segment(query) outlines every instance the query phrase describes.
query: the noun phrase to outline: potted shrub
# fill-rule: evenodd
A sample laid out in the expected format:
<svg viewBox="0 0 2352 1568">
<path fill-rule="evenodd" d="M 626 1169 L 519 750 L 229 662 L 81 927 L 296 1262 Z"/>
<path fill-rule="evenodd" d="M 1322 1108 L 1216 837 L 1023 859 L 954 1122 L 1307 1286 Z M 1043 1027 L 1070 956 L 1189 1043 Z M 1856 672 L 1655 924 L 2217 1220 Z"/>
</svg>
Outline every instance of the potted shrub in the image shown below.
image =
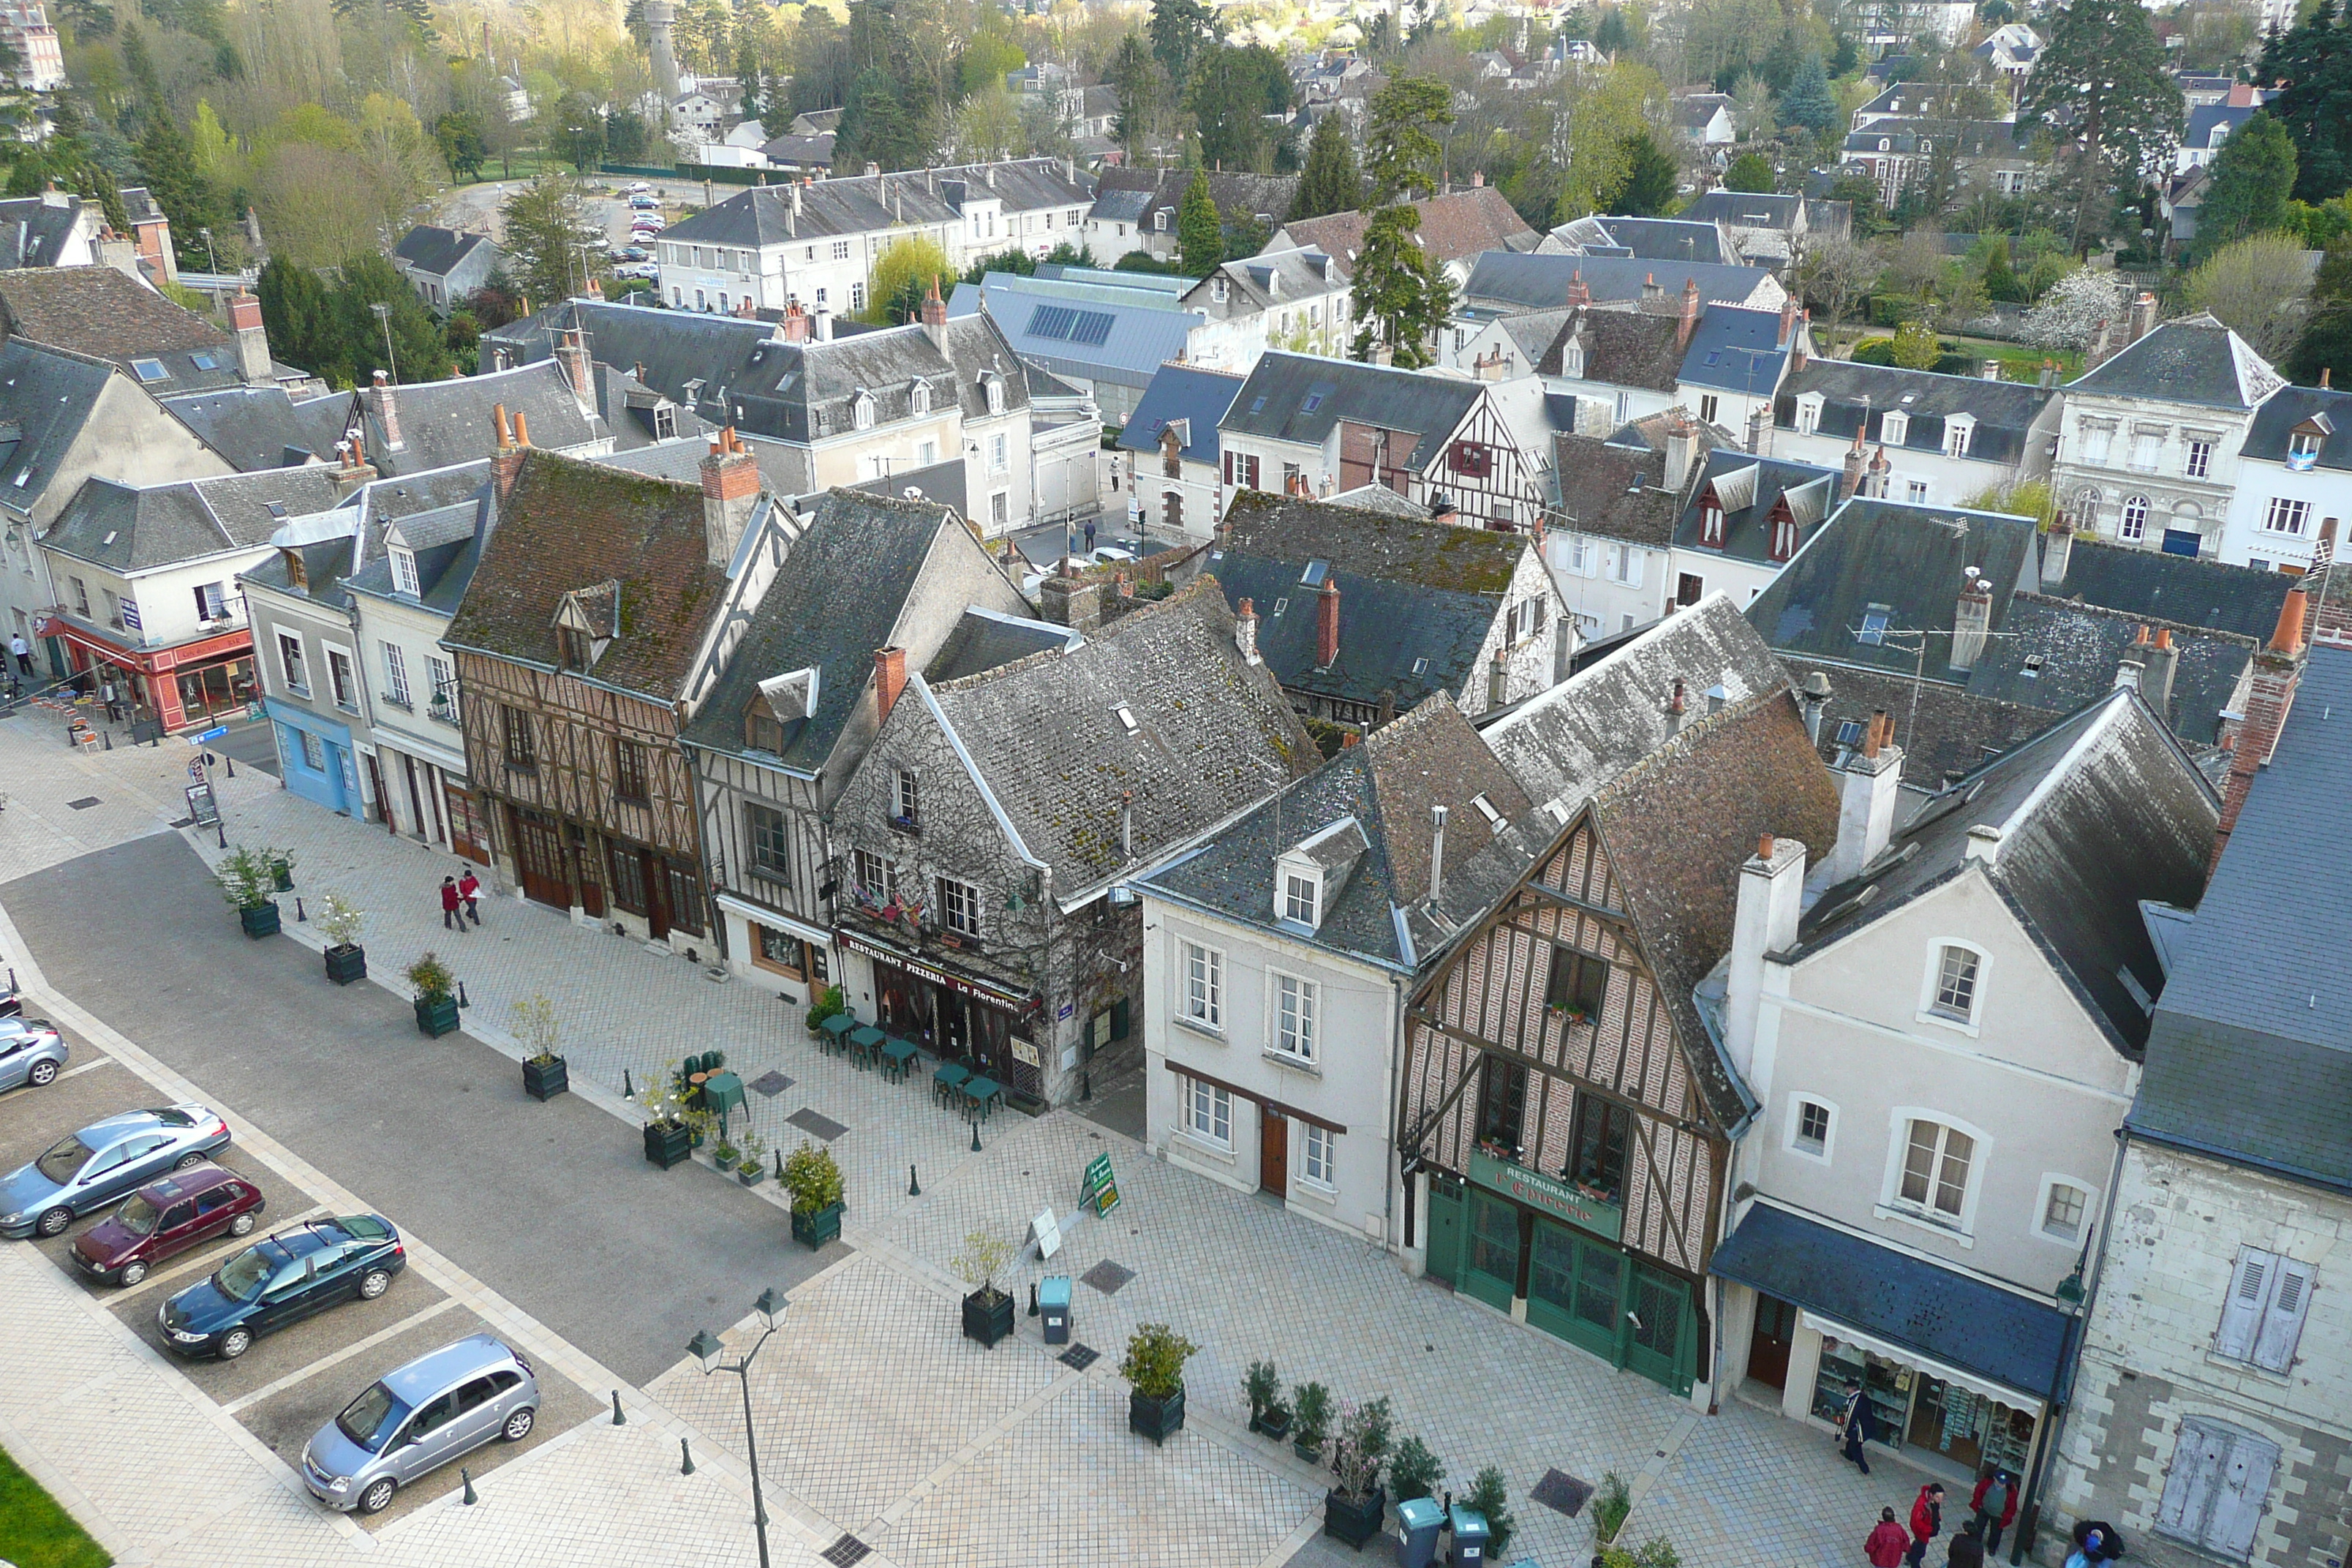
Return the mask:
<svg viewBox="0 0 2352 1568">
<path fill-rule="evenodd" d="M 1310 1382 L 1296 1388 L 1294 1405 L 1296 1428 L 1293 1438 L 1294 1452 L 1301 1458 L 1312 1462 L 1318 1461 L 1328 1432 L 1331 1411 L 1329 1392 L 1318 1382 Z"/>
<path fill-rule="evenodd" d="M 649 1117 L 643 1129 L 645 1158 L 665 1171 L 691 1158 L 692 1131 L 681 1117 L 684 1108 L 671 1086 L 675 1068 L 666 1063 L 662 1071 L 648 1083 L 641 1100 Z"/>
<path fill-rule="evenodd" d="M 280 914 L 272 896 L 276 885 L 271 863 L 274 852 L 266 849 L 256 851 L 240 845 L 217 864 L 214 877 L 226 901 L 237 910 L 245 935 L 257 939 L 279 932 Z"/>
<path fill-rule="evenodd" d="M 1597 1547 L 1606 1548 L 1612 1542 L 1631 1510 L 1630 1489 L 1623 1478 L 1614 1471 L 1605 1472 L 1591 1501 L 1591 1511 Z"/>
<path fill-rule="evenodd" d="M 1469 1491 L 1458 1504 L 1484 1516 L 1489 1530 L 1487 1557 L 1490 1562 L 1503 1560 L 1516 1526 L 1508 1510 L 1508 1486 L 1498 1468 L 1489 1465 L 1479 1470 Z"/>
<path fill-rule="evenodd" d="M 324 953 L 325 971 L 329 978 L 339 984 L 347 984 L 366 977 L 365 952 L 358 942 L 365 919 L 363 912 L 339 891 L 329 891 L 322 899 L 318 923 L 329 943 Z"/>
<path fill-rule="evenodd" d="M 1385 1396 L 1356 1405 L 1342 1404 L 1331 1463 L 1338 1484 L 1326 1493 L 1325 1531 L 1358 1551 L 1381 1530 L 1388 1499 L 1378 1482 L 1387 1458 L 1392 1430 L 1391 1402 Z"/>
<path fill-rule="evenodd" d="M 551 1001 L 541 993 L 513 1005 L 516 1035 L 526 1049 L 522 1070 L 525 1091 L 541 1103 L 568 1090 L 568 1068 L 566 1059 L 555 1051 L 560 1038 L 560 1022 Z"/>
<path fill-rule="evenodd" d="M 820 1027 L 825 1020 L 847 1010 L 842 989 L 838 985 L 828 986 L 816 994 L 805 1016 L 806 1027 L 813 1036 L 819 1032 Z"/>
<path fill-rule="evenodd" d="M 1129 1429 L 1160 1445 L 1168 1436 L 1183 1427 L 1185 1408 L 1184 1363 L 1199 1348 L 1164 1324 L 1142 1323 L 1131 1333 L 1119 1373 L 1130 1385 Z"/>
<path fill-rule="evenodd" d="M 1603 1547 L 1596 1560 L 1604 1568 L 1680 1568 L 1679 1554 L 1665 1537 L 1653 1537 L 1635 1549 L 1629 1550 L 1620 1546 Z"/>
<path fill-rule="evenodd" d="M 961 1334 L 990 1348 L 1013 1333 L 1014 1323 L 1014 1303 L 1011 1294 L 994 1287 L 993 1275 L 1007 1267 L 1013 1255 L 1013 1247 L 991 1231 L 980 1230 L 968 1234 L 963 1253 L 951 1261 L 958 1274 L 976 1288 L 961 1300 Z"/>
<path fill-rule="evenodd" d="M 1278 1397 L 1266 1406 L 1258 1429 L 1276 1444 L 1284 1442 L 1289 1437 L 1293 1418 L 1289 1405 Z"/>
<path fill-rule="evenodd" d="M 294 886 L 291 872 L 295 860 L 292 851 L 266 850 L 274 890 L 280 892 L 294 890 Z"/>
<path fill-rule="evenodd" d="M 735 1168 L 738 1181 L 746 1187 L 755 1185 L 764 1178 L 767 1172 L 762 1162 L 768 1148 L 755 1132 L 747 1131 L 739 1149 L 739 1160 Z"/>
<path fill-rule="evenodd" d="M 1249 1431 L 1263 1432 L 1265 1412 L 1279 1401 L 1280 1384 L 1276 1365 L 1271 1362 L 1261 1360 L 1251 1363 L 1242 1384 L 1250 1410 Z"/>
<path fill-rule="evenodd" d="M 1405 1439 L 1397 1448 L 1389 1467 L 1391 1490 L 1393 1500 L 1400 1503 L 1415 1499 L 1434 1497 L 1436 1485 L 1444 1474 L 1443 1463 L 1416 1435 Z"/>
<path fill-rule="evenodd" d="M 453 1032 L 458 1026 L 458 1011 L 455 994 L 455 979 L 446 964 L 429 949 L 404 973 L 414 993 L 414 1008 L 418 1029 L 433 1038 Z"/>
<path fill-rule="evenodd" d="M 845 1206 L 843 1175 L 829 1149 L 805 1141 L 784 1161 L 782 1180 L 784 1190 L 791 1195 L 792 1210 L 791 1223 L 793 1237 L 814 1251 L 838 1237 Z"/>
</svg>

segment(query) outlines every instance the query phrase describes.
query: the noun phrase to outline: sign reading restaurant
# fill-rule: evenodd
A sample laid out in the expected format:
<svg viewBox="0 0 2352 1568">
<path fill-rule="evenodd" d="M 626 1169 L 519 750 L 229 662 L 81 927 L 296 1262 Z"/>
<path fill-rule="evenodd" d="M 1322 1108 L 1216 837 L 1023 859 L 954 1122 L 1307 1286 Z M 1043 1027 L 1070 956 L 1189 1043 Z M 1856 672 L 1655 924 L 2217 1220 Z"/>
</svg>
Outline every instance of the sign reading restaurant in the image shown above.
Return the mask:
<svg viewBox="0 0 2352 1568">
<path fill-rule="evenodd" d="M 1469 1177 L 1474 1183 L 1502 1194 L 1524 1205 L 1614 1242 L 1620 1239 L 1623 1215 L 1620 1207 L 1591 1197 L 1563 1180 L 1474 1150 L 1470 1156 Z"/>
</svg>

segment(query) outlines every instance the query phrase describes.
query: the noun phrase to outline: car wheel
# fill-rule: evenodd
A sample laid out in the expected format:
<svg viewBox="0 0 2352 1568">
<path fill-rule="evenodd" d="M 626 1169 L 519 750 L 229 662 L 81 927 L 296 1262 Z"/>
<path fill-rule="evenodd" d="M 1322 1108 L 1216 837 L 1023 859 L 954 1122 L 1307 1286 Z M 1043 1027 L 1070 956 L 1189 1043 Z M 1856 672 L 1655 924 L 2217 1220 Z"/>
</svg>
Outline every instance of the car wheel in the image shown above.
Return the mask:
<svg viewBox="0 0 2352 1568">
<path fill-rule="evenodd" d="M 205 1163 L 206 1157 L 205 1153 L 199 1151 L 192 1151 L 176 1161 L 173 1168 L 176 1170 L 184 1170 Z"/>
<path fill-rule="evenodd" d="M 53 1082 L 58 1074 L 58 1067 L 55 1060 L 44 1060 L 35 1064 L 29 1070 L 28 1078 L 31 1084 L 37 1087 L 42 1087 Z"/>
<path fill-rule="evenodd" d="M 251 1233 L 257 1223 L 257 1215 L 249 1211 L 236 1216 L 229 1227 L 228 1234 L 235 1237 L 242 1237 Z"/>
<path fill-rule="evenodd" d="M 535 1422 L 535 1409 L 524 1406 L 511 1414 L 507 1419 L 501 1430 L 502 1438 L 509 1442 L 519 1442 L 528 1436 Z"/>
<path fill-rule="evenodd" d="M 119 1283 L 125 1287 L 136 1285 L 149 1274 L 149 1265 L 143 1261 L 135 1260 L 122 1267 L 119 1274 Z"/>
<path fill-rule="evenodd" d="M 226 1361 L 237 1359 L 249 1349 L 252 1342 L 252 1333 L 242 1327 L 233 1329 L 222 1337 L 218 1345 L 218 1354 L 220 1359 Z"/>
<path fill-rule="evenodd" d="M 388 1506 L 397 1489 L 397 1483 L 387 1476 L 373 1482 L 362 1492 L 357 1505 L 359 1511 L 370 1514 L 379 1513 Z"/>
<path fill-rule="evenodd" d="M 73 1216 L 71 1209 L 59 1205 L 44 1213 L 37 1222 L 37 1233 L 44 1237 L 54 1237 L 62 1233 L 71 1223 Z"/>
<path fill-rule="evenodd" d="M 371 1300 L 380 1298 L 387 1289 L 391 1276 L 387 1271 L 379 1268 L 370 1270 L 362 1279 L 359 1289 L 360 1299 Z"/>
</svg>

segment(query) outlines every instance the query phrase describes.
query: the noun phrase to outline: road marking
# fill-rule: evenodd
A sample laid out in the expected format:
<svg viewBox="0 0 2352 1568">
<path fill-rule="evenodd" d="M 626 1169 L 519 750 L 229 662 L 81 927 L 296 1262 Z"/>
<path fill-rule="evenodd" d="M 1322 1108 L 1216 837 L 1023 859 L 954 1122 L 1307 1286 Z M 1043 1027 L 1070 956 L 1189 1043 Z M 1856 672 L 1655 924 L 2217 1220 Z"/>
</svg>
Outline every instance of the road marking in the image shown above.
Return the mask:
<svg viewBox="0 0 2352 1568">
<path fill-rule="evenodd" d="M 207 1270 L 221 1258 L 231 1254 L 220 1251 L 205 1251 L 164 1271 L 151 1274 L 136 1285 L 123 1288 L 98 1298 L 105 1303 L 118 1301 L 201 1270 Z M 283 1224 L 290 1225 L 327 1213 L 326 1205 L 316 1205 Z M 247 1238 L 226 1237 L 215 1238 L 239 1242 L 240 1247 L 252 1245 L 249 1233 Z"/>
<path fill-rule="evenodd" d="M 68 1069 L 58 1075 L 57 1081 L 61 1081 L 105 1067 L 119 1067 L 122 1065 L 110 1057 L 101 1057 L 95 1059 Z"/>
<path fill-rule="evenodd" d="M 221 1405 L 222 1414 L 233 1415 L 318 1373 L 373 1348 L 415 1326 L 462 1304 L 453 1295 L 382 1330 L 246 1394 Z"/>
</svg>

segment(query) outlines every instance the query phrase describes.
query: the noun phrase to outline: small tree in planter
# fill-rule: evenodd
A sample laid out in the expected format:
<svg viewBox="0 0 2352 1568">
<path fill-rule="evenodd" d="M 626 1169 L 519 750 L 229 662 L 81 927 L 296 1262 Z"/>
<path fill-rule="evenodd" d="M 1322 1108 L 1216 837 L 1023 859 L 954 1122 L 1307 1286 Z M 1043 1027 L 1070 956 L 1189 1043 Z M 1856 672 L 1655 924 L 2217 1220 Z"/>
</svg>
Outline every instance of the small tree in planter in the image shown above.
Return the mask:
<svg viewBox="0 0 2352 1568">
<path fill-rule="evenodd" d="M 1508 1509 L 1508 1486 L 1499 1468 L 1490 1465 L 1478 1471 L 1471 1488 L 1459 1505 L 1483 1515 L 1488 1527 L 1487 1560 L 1497 1561 L 1504 1557 L 1516 1526 Z"/>
<path fill-rule="evenodd" d="M 1244 1380 L 1244 1391 L 1251 1411 L 1249 1430 L 1269 1436 L 1279 1443 L 1287 1434 L 1289 1413 L 1280 1399 L 1280 1383 L 1275 1363 L 1262 1360 L 1252 1363 Z M 1276 1430 L 1268 1417 L 1278 1412 L 1281 1418 L 1280 1430 Z"/>
<path fill-rule="evenodd" d="M 1318 1382 L 1309 1382 L 1294 1389 L 1294 1413 L 1296 1425 L 1293 1438 L 1294 1450 L 1298 1457 L 1310 1462 L 1318 1462 L 1329 1430 L 1331 1410 L 1329 1391 Z"/>
<path fill-rule="evenodd" d="M 847 1011 L 842 988 L 836 985 L 826 987 L 816 994 L 808 1010 L 805 1018 L 806 1026 L 812 1035 L 816 1035 L 824 1020 Z"/>
<path fill-rule="evenodd" d="M 1614 1471 L 1605 1472 L 1591 1504 L 1591 1515 L 1597 1546 L 1606 1547 L 1612 1543 L 1631 1511 L 1630 1489 L 1624 1479 Z"/>
<path fill-rule="evenodd" d="M 294 890 L 294 883 L 291 875 L 296 858 L 292 851 L 264 850 L 268 858 L 274 891 L 281 892 Z"/>
<path fill-rule="evenodd" d="M 365 954 L 358 941 L 364 924 L 365 914 L 341 892 L 331 890 L 323 896 L 317 923 L 329 942 L 324 953 L 325 971 L 331 980 L 344 985 L 366 977 Z"/>
<path fill-rule="evenodd" d="M 646 1159 L 665 1171 L 690 1158 L 693 1133 L 683 1119 L 685 1106 L 675 1087 L 676 1063 L 665 1063 L 659 1072 L 649 1079 L 640 1100 L 648 1118 L 643 1131 Z"/>
<path fill-rule="evenodd" d="M 1399 1504 L 1415 1499 L 1434 1497 L 1437 1483 L 1444 1474 L 1443 1464 L 1418 1436 L 1406 1437 L 1398 1447 L 1389 1468 L 1391 1494 Z"/>
<path fill-rule="evenodd" d="M 414 991 L 414 1007 L 418 1029 L 431 1037 L 439 1037 L 457 1028 L 458 1011 L 455 994 L 455 979 L 448 968 L 430 949 L 404 971 L 404 977 Z"/>
<path fill-rule="evenodd" d="M 568 1066 L 565 1058 L 557 1053 L 561 1026 L 552 1004 L 543 994 L 537 994 L 513 1005 L 514 1031 L 526 1050 L 521 1070 L 526 1092 L 541 1103 L 568 1089 Z"/>
<path fill-rule="evenodd" d="M 227 902 L 238 911 L 242 930 L 248 937 L 257 939 L 280 931 L 280 914 L 272 896 L 277 885 L 273 867 L 277 852 L 268 849 L 254 850 L 240 845 L 223 858 L 215 868 L 215 879 Z"/>
<path fill-rule="evenodd" d="M 1380 1531 L 1388 1500 L 1379 1482 L 1391 1444 L 1393 1422 L 1390 1400 L 1386 1396 L 1360 1404 L 1342 1403 L 1331 1462 L 1338 1484 L 1327 1493 L 1325 1532 L 1360 1551 L 1365 1542 Z"/>
<path fill-rule="evenodd" d="M 1185 1406 L 1184 1363 L 1199 1348 L 1164 1324 L 1140 1323 L 1130 1336 L 1119 1373 L 1130 1384 L 1129 1431 L 1150 1438 L 1157 1445 L 1183 1426 Z"/>
<path fill-rule="evenodd" d="M 967 1235 L 963 1252 L 951 1264 L 963 1279 L 976 1288 L 962 1300 L 962 1334 L 991 1348 L 1013 1331 L 1014 1310 L 1012 1295 L 994 1287 L 992 1277 L 1009 1265 L 1015 1251 L 1011 1244 L 992 1231 L 977 1230 Z"/>
<path fill-rule="evenodd" d="M 783 1163 L 782 1183 L 791 1196 L 793 1236 L 814 1251 L 838 1237 L 845 1206 L 843 1174 L 829 1149 L 804 1141 Z"/>
<path fill-rule="evenodd" d="M 739 1148 L 740 1158 L 735 1170 L 739 1182 L 745 1186 L 756 1185 L 766 1174 L 763 1160 L 769 1148 L 756 1132 L 747 1130 Z"/>
<path fill-rule="evenodd" d="M 1653 1537 L 1635 1549 L 1627 1549 L 1621 1546 L 1603 1547 L 1596 1560 L 1605 1568 L 1680 1568 L 1679 1553 L 1664 1537 Z"/>
</svg>

